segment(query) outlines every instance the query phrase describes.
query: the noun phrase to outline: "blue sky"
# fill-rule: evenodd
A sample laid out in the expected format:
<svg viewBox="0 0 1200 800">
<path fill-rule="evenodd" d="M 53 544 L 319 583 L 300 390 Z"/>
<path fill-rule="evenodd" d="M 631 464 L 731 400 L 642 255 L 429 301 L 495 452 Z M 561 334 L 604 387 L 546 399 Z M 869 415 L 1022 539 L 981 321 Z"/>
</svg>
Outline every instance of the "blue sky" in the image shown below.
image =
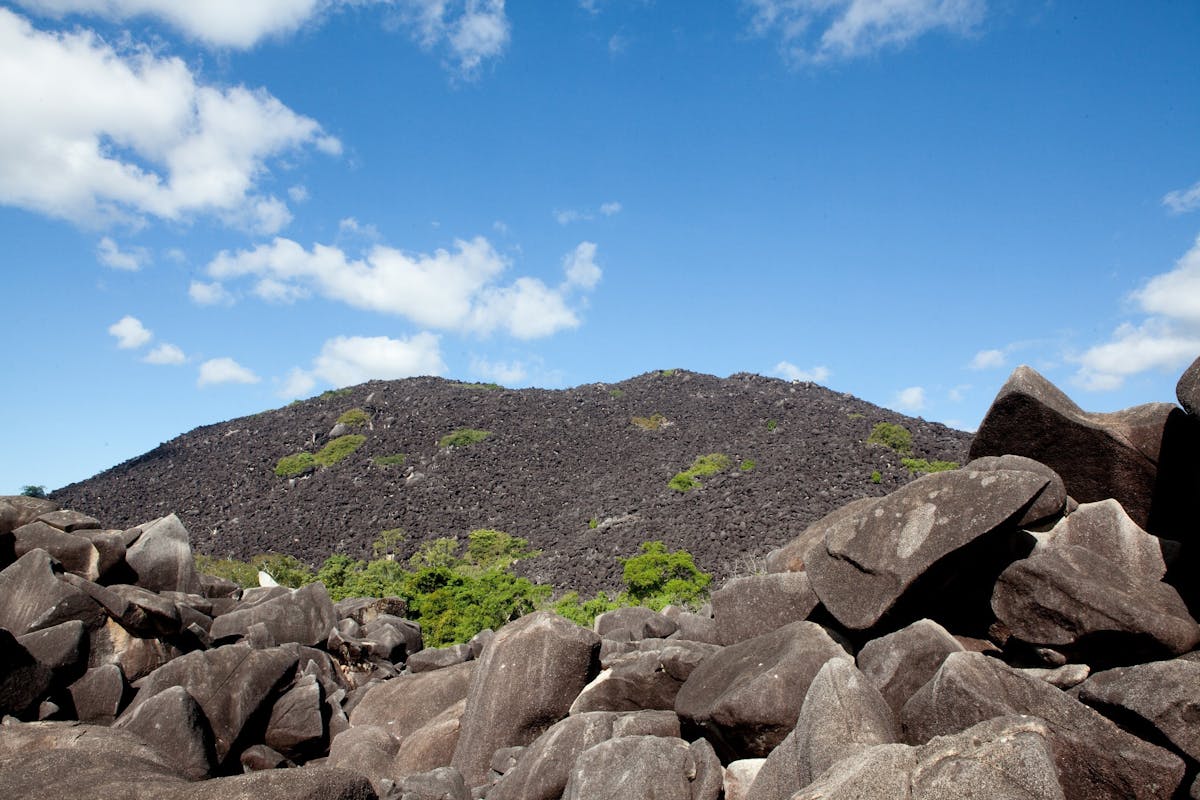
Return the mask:
<svg viewBox="0 0 1200 800">
<path fill-rule="evenodd" d="M 21 0 L 0 3 L 0 288 L 7 314 L 0 494 L 80 480 L 191 429 L 365 380 L 423 374 L 553 388 L 618 379 L 673 366 L 722 375 L 745 371 L 817 382 L 891 408 L 973 430 L 1014 365 L 1031 363 L 1090 411 L 1173 399 L 1177 376 L 1200 352 L 1200 4 L 991 0 L 733 0 L 701 3 L 601 0 L 519 3 L 496 0 L 229 0 Z"/>
</svg>

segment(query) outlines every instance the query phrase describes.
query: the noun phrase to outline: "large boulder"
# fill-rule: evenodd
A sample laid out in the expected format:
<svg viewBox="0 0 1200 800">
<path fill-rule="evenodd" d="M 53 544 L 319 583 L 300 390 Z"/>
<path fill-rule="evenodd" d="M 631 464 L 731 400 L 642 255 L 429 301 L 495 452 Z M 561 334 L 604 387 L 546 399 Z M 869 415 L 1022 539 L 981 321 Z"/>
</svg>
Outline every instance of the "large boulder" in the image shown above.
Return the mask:
<svg viewBox="0 0 1200 800">
<path fill-rule="evenodd" d="M 202 584 L 196 571 L 188 532 L 174 513 L 140 527 L 140 533 L 132 544 L 127 547 L 126 561 L 137 575 L 137 584 L 153 591 L 175 591 L 197 593 L 201 592 Z"/>
<path fill-rule="evenodd" d="M 397 781 L 403 777 L 449 766 L 458 743 L 466 701 L 465 697 L 450 706 L 407 736 L 400 744 L 390 765 L 390 776 Z"/>
<path fill-rule="evenodd" d="M 115 721 L 114 729 L 129 731 L 139 736 L 157 752 L 178 773 L 191 780 L 201 780 L 211 776 L 216 760 L 213 736 L 209 723 L 198 703 L 181 685 L 166 689 L 134 707 Z"/>
<path fill-rule="evenodd" d="M 712 594 L 711 600 L 720 644 L 731 644 L 766 633 L 789 623 L 807 619 L 819 602 L 811 587 L 808 575 L 804 572 L 781 572 L 733 578 Z"/>
<path fill-rule="evenodd" d="M 840 623 L 853 630 L 872 629 L 889 611 L 896 627 L 924 616 L 942 620 L 965 617 L 964 623 L 979 625 L 988 614 L 986 593 L 980 597 L 980 587 L 990 587 L 995 575 L 1031 547 L 1030 537 L 1016 529 L 1014 524 L 1049 484 L 1046 476 L 1023 470 L 963 470 L 926 475 L 851 515 L 842 515 L 826 530 L 822 544 L 809 550 L 807 570 L 814 590 L 826 608 Z"/>
<path fill-rule="evenodd" d="M 301 761 L 320 755 L 327 745 L 327 729 L 324 717 L 325 698 L 322 685 L 316 675 L 310 674 L 299 678 L 273 705 L 264 736 L 264 743 L 293 761 Z"/>
<path fill-rule="evenodd" d="M 247 604 L 214 618 L 209 634 L 214 641 L 237 636 L 247 636 L 252 626 L 263 624 L 274 641 L 280 644 L 291 642 L 312 646 L 325 642 L 335 623 L 334 607 L 323 584 L 318 581 L 257 604 Z"/>
<path fill-rule="evenodd" d="M 895 715 L 899 715 L 904 705 L 918 689 L 934 676 L 948 654 L 966 649 L 945 628 L 932 620 L 922 619 L 900 630 L 866 643 L 857 654 L 857 666 L 867 678 L 880 692 Z"/>
<path fill-rule="evenodd" d="M 196 651 L 170 661 L 143 679 L 128 713 L 167 688 L 182 686 L 201 707 L 212 728 L 218 764 L 238 755 L 234 750 L 247 725 L 254 719 L 265 724 L 267 712 L 282 689 L 291 680 L 297 664 L 297 653 L 281 647 L 257 651 L 246 644 L 234 644 L 207 651 Z"/>
<path fill-rule="evenodd" d="M 1063 478 L 1068 494 L 1083 504 L 1115 497 L 1140 527 L 1168 538 L 1182 538 L 1191 532 L 1186 522 L 1200 475 L 1195 455 L 1200 444 L 1200 426 L 1171 403 L 1147 404 L 1112 413 L 1092 413 L 1083 411 L 1053 384 L 1028 366 L 1017 367 L 998 393 L 977 432 L 970 451 L 971 457 L 1011 454 L 1026 456 L 1049 466 Z"/>
<path fill-rule="evenodd" d="M 74 619 L 94 620 L 103 616 L 97 603 L 88 595 L 58 578 L 55 563 L 45 550 L 35 549 L 26 553 L 0 572 L 0 597 L 5 599 L 0 605 L 0 627 L 18 636 L 32 631 L 50 627 Z"/>
<path fill-rule="evenodd" d="M 1104 553 L 1076 545 L 1054 542 L 1006 568 L 996 583 L 991 605 L 998 619 L 1015 638 L 1032 646 L 1053 648 L 1077 660 L 1099 665 L 1117 665 L 1181 654 L 1200 644 L 1200 629 L 1177 590 L 1156 577 L 1156 570 L 1146 571 L 1139 562 L 1117 560 Z M 1136 554 L 1126 553 L 1127 559 L 1136 559 Z"/>
<path fill-rule="evenodd" d="M 663 614 L 642 606 L 630 606 L 607 611 L 597 616 L 594 623 L 594 631 L 605 638 L 627 637 L 632 640 L 651 638 L 664 638 L 675 632 L 678 626 L 675 622 Z"/>
<path fill-rule="evenodd" d="M 131 693 L 128 683 L 120 668 L 114 664 L 107 664 L 88 669 L 85 674 L 68 687 L 76 717 L 80 721 L 104 725 L 110 725 L 125 707 Z"/>
<path fill-rule="evenodd" d="M 787 800 L 798 790 L 808 785 L 835 763 L 870 747 L 899 741 L 898 725 L 884 697 L 848 659 L 831 659 L 820 670 L 810 685 L 794 730 L 766 758 L 747 794 L 747 800 Z"/>
<path fill-rule="evenodd" d="M 1182 375 L 1176 386 L 1176 396 L 1179 403 L 1189 415 L 1200 420 L 1200 358 L 1197 358 Z"/>
<path fill-rule="evenodd" d="M 584 751 L 612 737 L 616 713 L 597 711 L 572 715 L 550 727 L 524 751 L 514 767 L 505 773 L 487 795 L 490 800 L 555 800 L 562 795 L 576 760 Z"/>
<path fill-rule="evenodd" d="M 836 526 L 842 518 L 855 516 L 867 508 L 873 507 L 878 498 L 865 496 L 836 509 L 810 525 L 796 537 L 768 554 L 766 561 L 767 573 L 798 572 L 806 570 L 810 551 L 813 547 L 822 545 L 826 531 Z"/>
<path fill-rule="evenodd" d="M 377 725 L 382 727 L 398 740 L 402 740 L 452 706 L 467 697 L 477 662 L 468 662 L 436 671 L 401 675 L 371 686 L 350 713 L 351 726 Z"/>
<path fill-rule="evenodd" d="M 907 703 L 900 718 L 905 741 L 914 745 L 963 730 L 976 723 L 1002 716 L 1020 714 L 1038 717 L 1046 722 L 1063 790 L 1070 800 L 1098 798 L 1170 798 L 1184 776 L 1184 764 L 1177 756 L 1127 733 L 1100 714 L 1044 681 L 1025 675 L 979 653 L 965 652 L 949 654 L 936 675 Z"/>
<path fill-rule="evenodd" d="M 1103 671 L 1095 674 L 1071 691 L 1076 697 L 1149 740 L 1167 742 L 1190 761 L 1193 768 L 1200 764 L 1200 662 L 1187 659 L 1174 659 Z"/>
<path fill-rule="evenodd" d="M 965 465 L 964 469 L 981 471 L 996 470 L 1021 470 L 1037 473 L 1047 478 L 1048 482 L 1046 487 L 1029 506 L 1022 517 L 1015 521 L 1017 525 L 1023 527 L 1029 526 L 1034 527 L 1054 521 L 1065 509 L 1068 499 L 1065 484 L 1061 477 L 1049 467 L 1037 461 L 1020 455 L 1007 454 L 998 456 L 985 456 L 973 459 Z"/>
<path fill-rule="evenodd" d="M 38 519 L 13 531 L 14 543 L 14 554 L 19 557 L 35 549 L 43 549 L 66 570 L 89 580 L 96 580 L 100 574 L 100 554 L 91 541 L 85 537 L 66 532 L 50 525 Z"/>
<path fill-rule="evenodd" d="M 816 781 L 792 796 L 792 800 L 891 800 L 902 797 L 908 800 L 944 800 L 950 798 L 986 798 L 990 800 L 1063 800 L 1064 795 L 1054 761 L 1053 744 L 1047 727 L 1042 721 L 1029 717 L 1001 717 L 980 723 L 956 735 L 938 738 L 919 748 L 899 744 L 881 745 L 863 750 L 835 764 Z"/>
<path fill-rule="evenodd" d="M 472 787 L 485 783 L 492 754 L 501 747 L 529 744 L 554 723 L 566 716 L 573 700 L 597 671 L 600 636 L 550 612 L 535 612 L 502 628 L 487 647 L 478 662 L 469 692 L 461 730 L 452 765 L 458 768 Z"/>
<path fill-rule="evenodd" d="M 572 769 L 562 796 L 564 800 L 692 800 L 692 783 L 697 774 L 695 757 L 687 741 L 650 736 L 633 736 L 607 740 L 586 750 L 578 756 Z"/>
<path fill-rule="evenodd" d="M 38 704 L 50 690 L 54 682 L 53 670 L 40 662 L 6 630 L 0 627 L 0 716 L 9 715 L 24 719 L 35 715 Z"/>
<path fill-rule="evenodd" d="M 750 757 L 765 757 L 794 727 L 810 683 L 824 664 L 834 658 L 850 660 L 850 655 L 822 628 L 813 622 L 795 622 L 766 634 L 724 648 L 705 659 L 693 670 L 676 697 L 675 710 L 682 720 L 701 728 L 725 761 Z"/>
<path fill-rule="evenodd" d="M 603 671 L 582 690 L 570 707 L 571 714 L 589 711 L 673 710 L 679 689 L 699 663 L 718 648 L 712 645 L 682 640 L 643 640 L 643 644 L 653 641 L 661 642 L 661 646 L 655 649 L 636 651 L 605 661 Z"/>
<path fill-rule="evenodd" d="M 365 724 L 352 727 L 334 736 L 330 744 L 328 762 L 330 766 L 353 770 L 368 778 L 377 790 L 383 790 L 383 781 L 391 779 L 391 765 L 399 743 L 383 726 Z"/>
</svg>

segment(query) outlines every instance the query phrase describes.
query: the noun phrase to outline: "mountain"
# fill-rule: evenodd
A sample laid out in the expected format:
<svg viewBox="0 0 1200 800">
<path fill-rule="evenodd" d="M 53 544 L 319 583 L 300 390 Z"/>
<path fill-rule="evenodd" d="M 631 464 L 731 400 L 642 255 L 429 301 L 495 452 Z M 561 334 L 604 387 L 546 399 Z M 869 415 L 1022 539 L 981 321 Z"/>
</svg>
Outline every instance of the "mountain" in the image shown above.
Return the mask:
<svg viewBox="0 0 1200 800">
<path fill-rule="evenodd" d="M 179 514 L 198 553 L 245 558 L 264 552 L 284 552 L 316 566 L 332 552 L 369 557 L 372 543 L 384 529 L 404 530 L 397 557 L 408 558 L 423 541 L 489 527 L 525 538 L 543 554 L 520 566 L 531 578 L 587 593 L 621 586 L 619 556 L 633 555 L 642 541 L 657 539 L 692 552 L 699 567 L 720 577 L 750 571 L 766 552 L 798 535 L 809 523 L 855 498 L 883 495 L 913 478 L 897 451 L 865 441 L 880 421 L 900 425 L 911 433 L 913 457 L 964 462 L 971 439 L 970 434 L 896 413 L 821 386 L 743 374 L 721 377 L 667 369 L 613 384 L 591 384 L 563 390 L 511 389 L 427 377 L 364 383 L 270 411 L 195 429 L 92 478 L 54 491 L 53 500 L 118 526 L 134 526 L 155 515 Z M 275 474 L 280 459 L 302 452 L 315 453 L 342 433 L 364 437 L 360 447 L 337 463 L 288 478 Z M 727 455 L 730 464 L 684 493 L 667 484 L 701 455 Z M 442 438 L 462 427 L 491 432 L 484 440 L 462 447 L 440 447 Z M 403 454 L 403 464 L 379 464 L 375 459 Z"/>
</svg>

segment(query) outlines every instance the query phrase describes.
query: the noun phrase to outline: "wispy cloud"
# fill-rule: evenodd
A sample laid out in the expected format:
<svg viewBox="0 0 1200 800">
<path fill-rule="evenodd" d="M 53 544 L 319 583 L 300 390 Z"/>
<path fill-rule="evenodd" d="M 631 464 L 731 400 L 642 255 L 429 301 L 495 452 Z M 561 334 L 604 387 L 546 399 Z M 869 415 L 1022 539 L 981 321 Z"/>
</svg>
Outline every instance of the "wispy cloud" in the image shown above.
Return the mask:
<svg viewBox="0 0 1200 800">
<path fill-rule="evenodd" d="M 172 344 L 166 343 L 162 343 L 149 352 L 142 360 L 146 363 L 157 365 L 177 365 L 185 363 L 187 359 L 183 351 L 178 347 Z"/>
<path fill-rule="evenodd" d="M 968 368 L 974 370 L 985 370 L 1001 368 L 1005 365 L 1007 358 L 1004 351 L 999 349 L 986 349 L 976 353 L 968 365 Z"/>
<path fill-rule="evenodd" d="M 809 370 L 804 370 L 787 361 L 781 361 L 775 367 L 774 373 L 786 380 L 823 383 L 830 377 L 831 372 L 826 366 L 816 366 Z"/>
<path fill-rule="evenodd" d="M 1176 263 L 1174 269 L 1151 278 L 1143 288 L 1133 293 L 1131 299 L 1147 316 L 1140 321 L 1124 323 L 1115 330 L 1109 341 L 1092 347 L 1074 359 L 1080 366 L 1074 377 L 1076 383 L 1089 390 L 1104 391 L 1119 388 L 1129 376 L 1156 369 L 1170 370 L 1185 366 L 1200 354 L 1200 236 L 1195 243 Z"/>
<path fill-rule="evenodd" d="M 129 271 L 138 271 L 151 259 L 146 248 L 136 247 L 122 250 L 111 237 L 103 237 L 97 245 L 97 258 L 104 265 L 114 269 Z"/>
<path fill-rule="evenodd" d="M 1162 203 L 1174 214 L 1182 214 L 1200 209 L 1200 181 L 1186 189 L 1174 190 L 1167 193 L 1162 199 Z"/>
<path fill-rule="evenodd" d="M 528 368 L 521 361 L 493 361 L 480 357 L 471 357 L 470 368 L 472 373 L 482 378 L 507 386 L 511 386 L 522 382 L 528 375 Z"/>
<path fill-rule="evenodd" d="M 188 294 L 192 301 L 200 305 L 227 305 L 233 303 L 233 297 L 223 286 L 220 282 L 207 282 L 192 280 L 189 286 Z"/>
<path fill-rule="evenodd" d="M 138 349 L 152 340 L 153 336 L 152 332 L 145 327 L 140 320 L 130 315 L 126 315 L 108 328 L 108 333 L 117 339 L 117 346 L 122 349 Z"/>
<path fill-rule="evenodd" d="M 752 12 L 751 29 L 755 34 L 778 36 L 786 59 L 795 64 L 817 64 L 863 57 L 885 49 L 901 49 L 927 33 L 940 30 L 957 35 L 968 35 L 977 29 L 986 14 L 986 0 L 742 0 Z"/>
<path fill-rule="evenodd" d="M 261 379 L 254 372 L 228 357 L 209 359 L 200 365 L 197 383 L 199 387 L 228 383 L 249 384 L 258 383 Z"/>
<path fill-rule="evenodd" d="M 576 222 L 596 220 L 597 214 L 604 217 L 610 217 L 620 213 L 623 209 L 622 203 L 616 201 L 601 203 L 597 210 L 587 209 L 556 209 L 551 213 L 558 224 L 565 226 Z"/>
</svg>

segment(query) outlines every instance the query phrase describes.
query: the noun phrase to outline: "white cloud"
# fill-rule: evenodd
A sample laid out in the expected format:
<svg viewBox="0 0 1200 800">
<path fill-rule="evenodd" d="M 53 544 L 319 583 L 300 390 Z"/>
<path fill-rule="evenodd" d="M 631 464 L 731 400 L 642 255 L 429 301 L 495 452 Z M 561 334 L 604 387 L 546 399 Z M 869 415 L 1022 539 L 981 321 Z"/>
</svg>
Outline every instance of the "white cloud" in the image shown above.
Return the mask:
<svg viewBox="0 0 1200 800">
<path fill-rule="evenodd" d="M 302 203 L 309 199 L 310 194 L 306 186 L 297 184 L 292 186 L 287 190 L 289 198 L 295 203 Z"/>
<path fill-rule="evenodd" d="M 1107 391 L 1119 388 L 1127 377 L 1153 369 L 1170 370 L 1185 366 L 1200 354 L 1200 236 L 1195 243 L 1176 263 L 1174 269 L 1151 278 L 1143 288 L 1132 294 L 1132 299 L 1148 316 L 1139 323 L 1124 323 L 1115 330 L 1110 341 L 1090 348 L 1074 360 L 1081 365 L 1073 379 L 1087 390 Z"/>
<path fill-rule="evenodd" d="M 1004 366 L 1006 361 L 1005 353 L 1001 350 L 997 349 L 990 349 L 977 352 L 968 365 L 968 369 L 977 370 L 996 369 Z"/>
<path fill-rule="evenodd" d="M 256 283 L 252 293 L 267 302 L 278 304 L 292 304 L 297 300 L 309 297 L 309 291 L 303 287 L 278 281 L 272 278 L 265 278 Z"/>
<path fill-rule="evenodd" d="M 185 363 L 186 357 L 182 350 L 173 344 L 166 343 L 162 343 L 149 352 L 142 360 L 147 363 L 157 365 L 176 365 Z"/>
<path fill-rule="evenodd" d="M 262 235 L 275 235 L 292 221 L 293 216 L 286 203 L 276 197 L 256 198 L 250 201 L 240 215 L 227 217 L 227 223 L 253 234 Z"/>
<path fill-rule="evenodd" d="M 122 349 L 136 349 L 148 343 L 153 337 L 152 332 L 145 328 L 139 320 L 132 316 L 126 315 L 108 328 L 108 333 L 117 339 L 117 346 Z"/>
<path fill-rule="evenodd" d="M 612 202 L 603 203 L 600 207 L 600 213 L 605 216 L 612 216 L 621 212 L 623 208 L 622 203 L 614 201 Z"/>
<path fill-rule="evenodd" d="M 803 370 L 788 361 L 781 361 L 775 367 L 774 372 L 785 380 L 823 383 L 830 377 L 831 372 L 826 366 L 817 366 L 810 370 Z"/>
<path fill-rule="evenodd" d="M 505 0 L 464 0 L 458 3 L 451 0 L 394 0 L 391 4 L 401 25 L 408 28 L 416 40 L 427 50 L 442 49 L 447 51 L 457 73 L 463 78 L 470 79 L 476 76 L 484 62 L 502 55 L 511 38 L 511 25 L 505 13 Z M 345 2 L 361 4 L 370 0 L 341 0 Z"/>
<path fill-rule="evenodd" d="M 340 336 L 325 342 L 319 355 L 314 360 L 310 370 L 294 369 L 289 373 L 280 394 L 286 398 L 301 396 L 311 391 L 319 379 L 336 387 L 353 385 L 374 379 L 389 380 L 422 375 L 441 375 L 448 370 L 440 354 L 439 336 L 428 332 L 422 332 L 407 338 L 371 337 L 352 337 Z"/>
<path fill-rule="evenodd" d="M 1162 203 L 1174 214 L 1181 214 L 1200 209 L 1200 181 L 1185 189 L 1169 191 L 1162 199 Z"/>
<path fill-rule="evenodd" d="M 188 293 L 193 302 L 202 305 L 209 305 L 228 304 L 232 303 L 233 298 L 220 282 L 205 282 L 193 280 L 190 284 Z"/>
<path fill-rule="evenodd" d="M 111 237 L 103 237 L 97 245 L 97 258 L 103 264 L 111 268 L 128 271 L 139 271 L 149 260 L 149 253 L 144 248 L 134 247 L 123 251 Z"/>
<path fill-rule="evenodd" d="M 525 365 L 519 361 L 506 362 L 502 361 L 491 361 L 481 357 L 472 357 L 470 368 L 475 375 L 506 386 L 510 386 L 521 382 L 527 377 L 528 371 Z"/>
<path fill-rule="evenodd" d="M 821 63 L 860 57 L 888 48 L 899 49 L 925 34 L 940 29 L 959 35 L 969 35 L 981 23 L 986 11 L 986 0 L 742 0 L 753 13 L 751 28 L 758 35 L 776 34 L 780 37 L 784 54 L 792 63 Z"/>
<path fill-rule="evenodd" d="M 252 384 L 257 383 L 261 380 L 257 375 L 231 358 L 224 357 L 205 361 L 200 367 L 197 385 L 201 387 L 225 383 L 233 383 Z"/>
<path fill-rule="evenodd" d="M 60 33 L 39 31 L 9 9 L 0 8 L 0 157 L 0 202 L 87 225 L 150 217 L 178 220 L 197 213 L 244 216 L 273 224 L 282 218 L 277 199 L 257 197 L 256 186 L 273 158 L 308 146 L 333 154 L 340 152 L 340 142 L 324 133 L 318 123 L 289 109 L 264 90 L 203 85 L 179 58 L 161 57 L 146 47 L 115 47 L 88 30 Z"/>
<path fill-rule="evenodd" d="M 352 260 L 338 247 L 316 244 L 310 252 L 292 240 L 279 238 L 248 251 L 220 253 L 207 267 L 208 275 L 219 282 L 248 277 L 274 281 L 273 292 L 309 290 L 319 295 L 357 308 L 403 316 L 420 326 L 486 335 L 500 330 L 521 339 L 544 337 L 581 323 L 567 302 L 571 290 L 591 288 L 601 272 L 594 262 L 595 245 L 584 241 L 563 261 L 568 277 L 560 287 L 550 288 L 536 278 L 520 277 L 505 286 L 497 283 L 509 264 L 483 236 L 469 240 L 456 240 L 454 252 L 440 249 L 431 254 L 412 255 L 379 244 L 371 248 L 363 259 Z"/>
<path fill-rule="evenodd" d="M 324 0 L 205 0 L 201 2 L 182 2 L 178 0 L 16 0 L 19 4 L 36 13 L 56 17 L 72 14 L 87 14 L 115 21 L 122 21 L 139 16 L 151 16 L 159 19 L 192 38 L 213 46 L 250 47 L 264 37 L 292 32 L 329 3 Z"/>
<path fill-rule="evenodd" d="M 914 412 L 922 410 L 926 404 L 926 393 L 924 388 L 919 386 L 914 386 L 903 389 L 896 393 L 892 402 L 899 410 L 910 412 Z"/>
<path fill-rule="evenodd" d="M 579 244 L 574 250 L 563 258 L 563 265 L 568 285 L 585 289 L 593 289 L 602 277 L 602 270 L 595 262 L 597 244 L 585 241 Z"/>
<path fill-rule="evenodd" d="M 294 367 L 288 374 L 278 393 L 283 399 L 291 399 L 308 395 L 315 387 L 318 381 L 310 372 Z"/>
</svg>

